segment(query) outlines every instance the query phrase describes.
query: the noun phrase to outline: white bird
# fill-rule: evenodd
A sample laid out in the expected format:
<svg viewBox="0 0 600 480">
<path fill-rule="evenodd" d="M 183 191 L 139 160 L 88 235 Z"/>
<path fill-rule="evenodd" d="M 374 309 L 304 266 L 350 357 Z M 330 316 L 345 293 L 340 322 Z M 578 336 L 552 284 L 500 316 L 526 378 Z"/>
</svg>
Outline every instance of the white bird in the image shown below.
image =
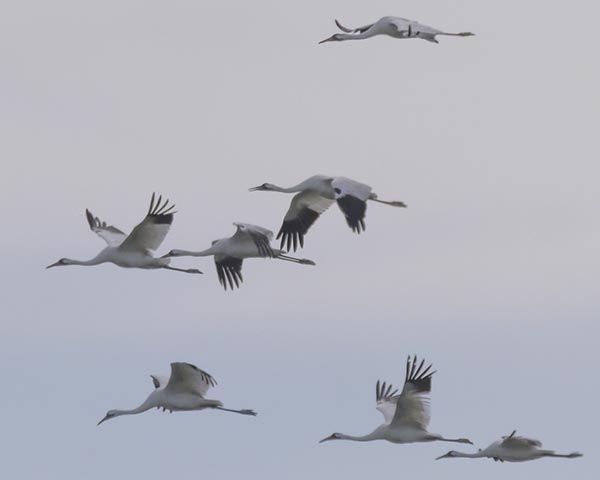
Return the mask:
<svg viewBox="0 0 600 480">
<path fill-rule="evenodd" d="M 257 415 L 254 411 L 249 409 L 235 410 L 224 408 L 222 402 L 204 398 L 209 388 L 216 385 L 215 379 L 208 373 L 189 363 L 176 362 L 171 364 L 171 374 L 169 378 L 158 375 L 151 375 L 155 388 L 148 397 L 139 407 L 129 410 L 109 410 L 106 415 L 98 424 L 122 415 L 131 415 L 141 413 L 153 408 L 161 408 L 165 411 L 187 411 L 209 409 L 207 408 L 248 415 Z"/>
<path fill-rule="evenodd" d="M 281 249 L 287 244 L 288 252 L 292 247 L 295 252 L 299 244 L 302 248 L 304 244 L 304 236 L 312 225 L 335 201 L 344 215 L 349 226 L 354 232 L 359 233 L 365 230 L 366 201 L 369 200 L 397 207 L 407 207 L 403 202 L 380 200 L 368 185 L 343 177 L 336 177 L 321 175 L 315 175 L 293 187 L 285 188 L 267 183 L 248 189 L 252 191 L 272 191 L 295 194 L 276 239 L 281 239 Z"/>
<path fill-rule="evenodd" d="M 470 32 L 450 33 L 441 31 L 436 29 L 419 23 L 419 22 L 403 18 L 390 16 L 386 16 L 381 18 L 374 23 L 354 29 L 344 27 L 337 19 L 335 22 L 339 29 L 346 33 L 337 33 L 328 38 L 321 41 L 320 44 L 331 41 L 357 40 L 370 38 L 377 35 L 387 35 L 396 38 L 404 39 L 411 38 L 418 38 L 435 43 L 439 43 L 435 36 L 439 35 L 467 37 L 475 35 Z"/>
<path fill-rule="evenodd" d="M 572 458 L 582 457 L 581 453 L 576 452 L 568 454 L 558 454 L 551 450 L 547 450 L 541 449 L 542 443 L 537 440 L 516 436 L 516 430 L 509 435 L 502 437 L 502 439 L 491 444 L 486 448 L 475 453 L 466 453 L 455 451 L 450 451 L 446 454 L 439 457 L 436 460 L 444 458 L 490 458 L 496 461 L 520 462 L 538 459 L 545 457 Z"/>
<path fill-rule="evenodd" d="M 70 265 L 91 266 L 106 263 L 112 263 L 123 268 L 164 269 L 197 274 L 203 273 L 196 269 L 180 269 L 169 266 L 170 260 L 165 258 L 154 258 L 151 252 L 156 250 L 161 244 L 169 231 L 175 212 L 171 212 L 175 205 L 168 206 L 169 201 L 162 202 L 162 195 L 155 204 L 155 194 L 153 193 L 147 215 L 142 222 L 135 227 L 129 235 L 116 228 L 101 221 L 86 209 L 86 214 L 90 229 L 105 241 L 108 246 L 101 251 L 98 255 L 90 260 L 82 261 L 63 258 L 45 268 Z"/>
<path fill-rule="evenodd" d="M 165 257 L 192 256 L 196 257 L 213 255 L 220 284 L 227 290 L 227 281 L 233 291 L 234 285 L 238 287 L 243 280 L 241 271 L 244 258 L 272 258 L 301 264 L 316 265 L 312 260 L 295 258 L 285 255 L 284 250 L 272 249 L 270 243 L 274 233 L 269 230 L 255 225 L 240 223 L 233 223 L 238 228 L 233 236 L 213 241 L 211 247 L 202 251 L 171 250 Z"/>
<path fill-rule="evenodd" d="M 406 379 L 401 393 L 396 396 L 397 390 L 392 391 L 392 385 L 386 386 L 385 381 L 382 385 L 378 380 L 376 387 L 376 408 L 384 415 L 385 423 L 376 428 L 373 432 L 363 436 L 355 436 L 338 433 L 334 433 L 320 442 L 331 440 L 349 440 L 363 442 L 377 440 L 386 440 L 390 442 L 399 444 L 420 442 L 441 441 L 473 444 L 467 438 L 449 439 L 436 434 L 428 433 L 427 428 L 430 420 L 429 407 L 429 395 L 431 388 L 431 377 L 436 372 L 430 372 L 431 364 L 423 371 L 424 361 L 423 359 L 417 367 L 417 360 L 416 355 L 412 361 L 409 355 L 406 366 Z"/>
</svg>

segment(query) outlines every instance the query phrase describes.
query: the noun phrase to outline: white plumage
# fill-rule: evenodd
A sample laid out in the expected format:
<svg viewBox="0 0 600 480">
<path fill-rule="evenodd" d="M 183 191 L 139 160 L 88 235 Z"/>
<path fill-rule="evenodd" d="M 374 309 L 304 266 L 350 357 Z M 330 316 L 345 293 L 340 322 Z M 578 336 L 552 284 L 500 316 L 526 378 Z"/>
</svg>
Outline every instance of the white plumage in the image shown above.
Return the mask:
<svg viewBox="0 0 600 480">
<path fill-rule="evenodd" d="M 418 363 L 416 356 L 412 360 L 408 358 L 406 366 L 406 379 L 401 393 L 397 395 L 397 390 L 393 390 L 393 386 L 378 381 L 376 385 L 376 408 L 384 415 L 384 423 L 369 434 L 362 436 L 355 436 L 337 433 L 325 438 L 321 442 L 340 439 L 344 440 L 361 441 L 386 440 L 393 443 L 407 443 L 437 441 L 442 441 L 473 444 L 467 438 L 449 439 L 436 434 L 432 434 L 427 431 L 430 419 L 429 406 L 429 396 L 431 388 L 431 378 L 435 372 L 431 371 L 432 365 L 424 369 L 424 360 Z"/>
<path fill-rule="evenodd" d="M 190 273 L 203 273 L 196 269 L 180 269 L 169 266 L 170 260 L 165 258 L 155 258 L 152 254 L 161 244 L 169 231 L 174 215 L 172 211 L 174 205 L 169 206 L 169 200 L 162 201 L 161 195 L 155 203 L 155 194 L 153 193 L 147 214 L 143 221 L 134 228 L 128 236 L 116 227 L 108 225 L 86 209 L 86 216 L 91 230 L 106 242 L 108 246 L 95 257 L 90 260 L 84 261 L 63 258 L 45 268 L 70 265 L 91 266 L 106 263 L 112 263 L 124 268 L 165 269 Z"/>
<path fill-rule="evenodd" d="M 450 450 L 448 453 L 437 458 L 438 460 L 444 458 L 490 458 L 496 461 L 520 462 L 538 459 L 544 457 L 567 458 L 573 458 L 582 457 L 581 453 L 575 452 L 568 454 L 557 454 L 555 451 L 542 449 L 542 443 L 538 440 L 516 436 L 516 430 L 509 435 L 502 437 L 502 439 L 491 444 L 486 449 L 481 449 L 475 453 L 467 453 Z"/>
<path fill-rule="evenodd" d="M 337 33 L 319 42 L 322 43 L 333 41 L 357 40 L 370 38 L 377 35 L 385 35 L 400 39 L 419 38 L 434 43 L 439 43 L 435 36 L 441 35 L 465 37 L 475 35 L 471 32 L 449 33 L 433 28 L 415 21 L 399 17 L 387 16 L 381 18 L 375 22 L 358 28 L 353 29 L 345 27 L 335 20 L 336 25 L 345 33 Z"/>
<path fill-rule="evenodd" d="M 208 373 L 189 363 L 176 362 L 171 364 L 171 374 L 169 378 L 159 375 L 151 375 L 155 389 L 139 407 L 129 410 L 110 410 L 98 424 L 99 425 L 105 421 L 119 416 L 137 414 L 156 407 L 171 411 L 181 411 L 202 410 L 207 408 L 249 415 L 257 415 L 254 411 L 249 409 L 235 410 L 223 408 L 222 402 L 205 398 L 209 389 L 217 384 L 215 379 Z"/>
<path fill-rule="evenodd" d="M 270 244 L 274 233 L 264 227 L 243 223 L 233 223 L 237 228 L 233 236 L 213 241 L 211 247 L 202 251 L 172 250 L 164 257 L 192 256 L 196 257 L 213 255 L 220 284 L 227 290 L 228 284 L 231 289 L 238 287 L 243 280 L 241 271 L 243 260 L 247 258 L 272 258 L 301 264 L 316 265 L 312 260 L 295 258 L 285 255 L 285 251 L 278 249 L 273 249 Z"/>
<path fill-rule="evenodd" d="M 281 239 L 280 248 L 289 250 L 304 246 L 304 237 L 310 228 L 323 212 L 324 213 L 335 201 L 344 215 L 348 225 L 354 232 L 359 233 L 365 230 L 366 201 L 369 200 L 397 207 L 407 207 L 403 202 L 380 200 L 368 185 L 343 177 L 336 177 L 321 175 L 315 175 L 293 187 L 286 188 L 267 183 L 251 188 L 250 191 L 273 191 L 287 193 L 295 193 L 276 239 Z"/>
</svg>

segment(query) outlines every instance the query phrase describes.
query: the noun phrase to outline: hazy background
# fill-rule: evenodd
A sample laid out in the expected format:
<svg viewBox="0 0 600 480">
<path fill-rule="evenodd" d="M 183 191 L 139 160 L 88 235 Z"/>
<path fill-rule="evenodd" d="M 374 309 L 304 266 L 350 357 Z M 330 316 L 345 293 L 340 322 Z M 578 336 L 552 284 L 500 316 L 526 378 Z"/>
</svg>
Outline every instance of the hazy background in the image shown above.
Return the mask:
<svg viewBox="0 0 600 480">
<path fill-rule="evenodd" d="M 0 132 L 2 241 L 0 471 L 5 478 L 81 479 L 162 478 L 358 479 L 382 477 L 481 479 L 598 478 L 599 254 L 598 69 L 597 6 L 590 1 L 260 1 L 36 1 L 0 2 Z M 369 204 L 366 235 L 353 235 L 335 206 L 311 229 L 301 255 L 316 260 L 317 268 L 264 260 L 246 261 L 242 289 L 225 293 L 218 283 L 212 259 L 178 259 L 176 265 L 204 269 L 204 277 L 165 271 L 130 271 L 112 267 L 43 269 L 61 257 L 90 259 L 105 245 L 88 230 L 84 208 L 127 232 L 144 217 L 152 190 L 169 196 L 180 211 L 159 255 L 173 248 L 201 249 L 234 232 L 233 221 L 246 221 L 278 230 L 291 196 L 246 191 L 266 181 L 288 186 L 317 173 L 347 176 L 372 185 L 380 197 L 406 201 L 408 210 Z M 402 386 L 405 357 L 414 352 L 435 363 L 431 431 L 450 436 L 469 436 L 480 448 L 514 429 L 562 452 L 583 451 L 583 459 L 512 464 L 464 460 L 432 461 L 453 444 L 316 443 L 330 433 L 367 434 L 383 420 L 375 408 L 374 385 L 378 377 Z M 165 414 L 153 411 L 95 426 L 109 408 L 135 408 L 152 389 L 149 373 L 168 373 L 170 361 L 191 361 L 214 375 L 220 384 L 209 394 L 233 408 L 255 408 L 258 418 L 216 412 Z M 334 18 L 355 27 L 384 15 L 401 15 L 449 31 L 473 30 L 473 38 L 440 38 L 440 45 L 384 38 L 319 46 L 316 42 L 335 33 Z"/>
</svg>

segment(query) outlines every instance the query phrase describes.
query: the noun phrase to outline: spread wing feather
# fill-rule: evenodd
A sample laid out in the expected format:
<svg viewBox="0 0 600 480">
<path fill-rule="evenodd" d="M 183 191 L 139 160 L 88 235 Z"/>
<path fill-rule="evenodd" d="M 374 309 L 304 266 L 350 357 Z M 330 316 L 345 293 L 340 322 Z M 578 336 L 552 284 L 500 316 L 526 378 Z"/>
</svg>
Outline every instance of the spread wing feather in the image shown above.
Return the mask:
<svg viewBox="0 0 600 480">
<path fill-rule="evenodd" d="M 424 369 L 424 359 L 417 365 L 416 355 L 411 361 L 411 357 L 408 358 L 406 368 L 406 379 L 401 393 L 396 396 L 397 390 L 393 390 L 393 386 L 377 381 L 376 392 L 377 409 L 381 411 L 387 424 L 400 424 L 406 426 L 410 426 L 421 429 L 426 429 L 430 421 L 429 404 L 429 395 L 431 388 L 431 377 L 435 372 L 431 371 L 432 365 Z"/>
<path fill-rule="evenodd" d="M 162 196 L 159 196 L 158 201 L 155 202 L 155 193 L 153 193 L 147 215 L 141 223 L 136 226 L 128 237 L 123 242 L 120 247 L 123 249 L 140 251 L 144 253 L 151 251 L 155 251 L 161 244 L 165 238 L 171 226 L 175 212 L 171 212 L 175 205 L 169 205 L 169 200 L 162 201 Z"/>
<path fill-rule="evenodd" d="M 203 397 L 205 396 L 209 388 L 216 385 L 216 381 L 211 375 L 192 364 L 180 362 L 175 362 L 171 364 L 171 375 L 165 389 L 177 393 L 194 393 Z"/>
<path fill-rule="evenodd" d="M 503 437 L 502 446 L 513 449 L 528 449 L 532 447 L 542 447 L 542 443 L 538 440 L 519 436 L 516 436 L 516 429 L 510 435 Z"/>
<path fill-rule="evenodd" d="M 91 230 L 104 240 L 110 247 L 117 247 L 126 239 L 127 235 L 116 227 L 107 225 L 107 223 L 94 216 L 87 208 L 86 211 L 86 217 Z"/>
<path fill-rule="evenodd" d="M 366 213 L 366 203 L 370 196 L 372 190 L 369 186 L 344 177 L 336 177 L 332 182 L 335 194 L 335 198 L 339 207 L 346 219 L 348 225 L 354 232 L 359 233 L 365 230 L 366 225 L 364 220 Z"/>
<path fill-rule="evenodd" d="M 289 251 L 293 248 L 294 251 L 304 246 L 304 237 L 309 229 L 324 212 L 333 204 L 334 200 L 326 198 L 313 191 L 308 190 L 299 193 L 294 196 L 276 238 L 281 240 L 280 248 Z"/>
<path fill-rule="evenodd" d="M 257 248 L 260 256 L 264 257 L 273 258 L 275 255 L 271 247 L 270 242 L 273 237 L 273 232 L 265 228 L 254 225 L 242 223 L 234 223 L 238 229 L 234 236 L 246 236 L 251 239 Z"/>
<path fill-rule="evenodd" d="M 214 258 L 216 268 L 219 282 L 226 291 L 228 283 L 230 289 L 233 290 L 234 286 L 238 288 L 243 281 L 242 272 L 241 274 L 243 260 L 239 258 L 222 255 L 215 255 Z"/>
</svg>

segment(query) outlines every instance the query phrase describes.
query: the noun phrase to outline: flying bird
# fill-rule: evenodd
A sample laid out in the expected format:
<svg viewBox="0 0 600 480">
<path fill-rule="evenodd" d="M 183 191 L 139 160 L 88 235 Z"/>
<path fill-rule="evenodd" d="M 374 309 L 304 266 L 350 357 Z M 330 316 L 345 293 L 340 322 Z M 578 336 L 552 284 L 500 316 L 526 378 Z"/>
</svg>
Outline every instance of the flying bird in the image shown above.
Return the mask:
<svg viewBox="0 0 600 480">
<path fill-rule="evenodd" d="M 450 33 L 439 30 L 419 23 L 419 22 L 398 17 L 387 16 L 381 18 L 374 23 L 353 29 L 345 27 L 336 19 L 335 22 L 339 29 L 345 33 L 337 33 L 319 42 L 319 44 L 332 41 L 358 40 L 370 38 L 377 35 L 385 35 L 401 39 L 418 38 L 435 43 L 439 43 L 435 36 L 441 35 L 448 36 L 461 36 L 459 37 L 473 36 L 474 34 L 470 32 Z"/>
<path fill-rule="evenodd" d="M 171 250 L 165 257 L 192 256 L 196 257 L 213 255 L 220 284 L 227 290 L 228 284 L 232 291 L 234 286 L 239 288 L 240 284 L 243 280 L 242 275 L 242 263 L 245 258 L 272 258 L 307 265 L 316 265 L 312 260 L 295 258 L 286 255 L 283 250 L 271 248 L 270 243 L 274 233 L 265 228 L 245 223 L 233 223 L 237 228 L 233 236 L 213 241 L 211 247 L 202 251 Z"/>
<path fill-rule="evenodd" d="M 516 436 L 516 429 L 510 435 L 502 437 L 502 439 L 491 444 L 486 448 L 475 453 L 465 453 L 452 450 L 436 459 L 437 460 L 444 458 L 490 458 L 496 461 L 520 462 L 538 459 L 544 457 L 567 458 L 573 458 L 582 457 L 581 453 L 576 452 L 568 454 L 558 454 L 551 450 L 544 450 L 540 441 L 524 437 Z"/>
<path fill-rule="evenodd" d="M 405 203 L 398 201 L 381 201 L 368 185 L 343 177 L 334 177 L 322 175 L 317 175 L 311 177 L 295 186 L 286 188 L 267 183 L 248 189 L 252 191 L 271 191 L 287 193 L 296 193 L 285 216 L 277 237 L 281 242 L 280 248 L 297 250 L 298 246 L 304 247 L 304 237 L 311 226 L 335 201 L 344 215 L 347 223 L 353 232 L 359 233 L 365 230 L 365 217 L 367 200 L 397 207 L 406 207 Z"/>
<path fill-rule="evenodd" d="M 417 356 L 413 357 L 412 362 L 409 355 L 406 366 L 406 376 L 404 385 L 400 394 L 390 385 L 378 381 L 376 385 L 376 408 L 383 414 L 385 422 L 369 434 L 361 436 L 355 436 L 338 433 L 334 433 L 320 441 L 320 443 L 332 440 L 349 440 L 363 442 L 377 440 L 386 440 L 390 442 L 399 444 L 420 442 L 441 441 L 473 444 L 467 438 L 449 439 L 436 434 L 428 433 L 427 428 L 430 420 L 429 407 L 429 394 L 431 390 L 431 378 L 435 372 L 431 370 L 432 364 L 423 370 L 424 359 L 417 365 Z"/>
<path fill-rule="evenodd" d="M 156 200 L 153 192 L 147 214 L 143 221 L 135 227 L 129 235 L 99 219 L 86 209 L 86 216 L 91 230 L 106 242 L 107 246 L 95 257 L 90 260 L 84 261 L 63 258 L 45 268 L 71 265 L 92 266 L 104 263 L 112 263 L 123 268 L 164 269 L 189 273 L 201 274 L 202 272 L 196 269 L 180 269 L 169 266 L 170 260 L 166 258 L 155 258 L 152 254 L 161 244 L 169 231 L 175 212 L 171 212 L 175 205 L 169 206 L 169 200 L 162 201 L 162 195 Z"/>
<path fill-rule="evenodd" d="M 124 415 L 138 414 L 153 408 L 161 408 L 165 411 L 187 411 L 209 409 L 214 409 L 223 411 L 255 416 L 256 412 L 248 409 L 236 410 L 224 408 L 222 402 L 204 398 L 209 389 L 217 384 L 215 379 L 208 373 L 189 363 L 175 362 L 171 364 L 171 374 L 169 378 L 158 375 L 151 375 L 155 389 L 139 407 L 129 410 L 109 410 L 104 418 L 98 422 L 98 426 L 108 420 Z"/>
</svg>

